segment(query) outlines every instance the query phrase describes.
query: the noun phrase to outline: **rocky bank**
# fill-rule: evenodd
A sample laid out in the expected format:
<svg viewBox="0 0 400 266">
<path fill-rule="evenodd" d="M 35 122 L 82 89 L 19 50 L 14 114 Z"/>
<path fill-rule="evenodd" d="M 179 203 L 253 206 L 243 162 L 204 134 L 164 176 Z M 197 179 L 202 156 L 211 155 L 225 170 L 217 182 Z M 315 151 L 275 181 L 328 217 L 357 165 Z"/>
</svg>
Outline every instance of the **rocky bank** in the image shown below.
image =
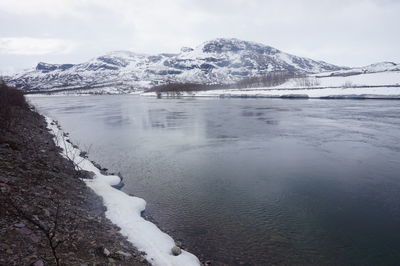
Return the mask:
<svg viewBox="0 0 400 266">
<path fill-rule="evenodd" d="M 15 105 L 8 102 L 11 97 L 4 94 L 4 83 L 0 89 L 0 225 L 0 265 L 83 265 L 148 265 L 142 255 L 119 233 L 119 229 L 106 218 L 102 198 L 94 194 L 81 179 L 83 174 L 75 170 L 73 164 L 59 154 L 60 150 L 54 143 L 51 135 L 47 129 L 45 119 L 30 107 L 24 104 Z"/>
</svg>

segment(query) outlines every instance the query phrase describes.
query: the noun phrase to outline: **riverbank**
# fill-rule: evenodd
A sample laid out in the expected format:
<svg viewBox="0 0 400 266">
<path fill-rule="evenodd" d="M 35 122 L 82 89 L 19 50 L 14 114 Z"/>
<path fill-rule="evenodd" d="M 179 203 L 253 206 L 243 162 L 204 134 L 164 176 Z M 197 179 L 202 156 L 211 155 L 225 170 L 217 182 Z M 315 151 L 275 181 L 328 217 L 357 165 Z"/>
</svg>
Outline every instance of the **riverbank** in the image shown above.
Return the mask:
<svg viewBox="0 0 400 266">
<path fill-rule="evenodd" d="M 79 170 L 84 175 L 83 180 L 97 195 L 101 196 L 103 203 L 106 208 L 105 214 L 108 219 L 120 228 L 120 232 L 136 247 L 143 252 L 145 257 L 152 265 L 165 266 L 197 266 L 201 264 L 196 256 L 184 250 L 176 243 L 172 237 L 162 231 L 153 223 L 145 219 L 142 215 L 146 206 L 146 202 L 144 199 L 127 194 L 119 190 L 123 185 L 122 179 L 119 175 L 111 174 L 88 159 L 86 152 L 82 152 L 76 145 L 72 144 L 68 136 L 68 133 L 64 132 L 58 122 L 46 117 L 47 125 L 52 133 L 56 145 L 61 148 L 62 155 L 74 164 L 75 169 Z"/>
<path fill-rule="evenodd" d="M 83 172 L 76 171 L 73 163 L 60 155 L 60 150 L 53 141 L 53 137 L 48 130 L 45 118 L 31 109 L 25 103 L 20 105 L 11 104 L 7 110 L 3 108 L 0 111 L 8 113 L 1 117 L 0 132 L 0 265 L 148 265 L 144 257 L 145 254 L 140 252 L 124 237 L 119 232 L 120 228 L 111 223 L 106 217 L 102 198 L 95 194 L 80 178 L 84 177 Z M 2 100 L 6 99 L 4 95 L 0 95 Z"/>
</svg>

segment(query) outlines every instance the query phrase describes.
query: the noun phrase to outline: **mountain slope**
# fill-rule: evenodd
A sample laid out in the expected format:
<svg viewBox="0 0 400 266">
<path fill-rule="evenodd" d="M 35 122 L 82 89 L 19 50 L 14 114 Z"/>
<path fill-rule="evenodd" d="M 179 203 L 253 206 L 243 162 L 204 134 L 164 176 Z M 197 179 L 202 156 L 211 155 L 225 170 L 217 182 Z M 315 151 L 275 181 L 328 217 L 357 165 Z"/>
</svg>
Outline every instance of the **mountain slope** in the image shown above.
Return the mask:
<svg viewBox="0 0 400 266">
<path fill-rule="evenodd" d="M 348 69 L 323 62 L 288 54 L 267 45 L 235 39 L 216 39 L 204 43 L 194 49 L 185 47 L 177 54 L 168 54 L 148 55 L 138 54 L 126 51 L 119 51 L 110 53 L 80 64 L 53 64 L 39 63 L 36 68 L 9 78 L 7 82 L 17 87 L 31 91 L 86 88 L 112 87 L 127 91 L 148 87 L 169 82 L 223 83 L 230 83 L 251 76 L 259 76 L 272 71 L 287 71 L 301 73 L 318 73 L 326 71 L 338 71 Z"/>
<path fill-rule="evenodd" d="M 317 76 L 349 76 L 362 74 L 366 74 L 383 72 L 400 71 L 400 64 L 397 64 L 393 62 L 380 62 L 378 63 L 372 64 L 367 66 L 348 69 L 330 72 L 323 73 L 322 74 Z"/>
</svg>

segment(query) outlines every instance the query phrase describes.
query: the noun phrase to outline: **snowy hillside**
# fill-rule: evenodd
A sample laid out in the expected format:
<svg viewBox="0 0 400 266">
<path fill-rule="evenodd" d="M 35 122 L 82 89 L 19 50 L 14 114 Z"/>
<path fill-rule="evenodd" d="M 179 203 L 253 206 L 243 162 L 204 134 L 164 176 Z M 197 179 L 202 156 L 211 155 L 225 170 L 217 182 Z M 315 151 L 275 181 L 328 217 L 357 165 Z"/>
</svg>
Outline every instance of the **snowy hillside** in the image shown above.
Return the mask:
<svg viewBox="0 0 400 266">
<path fill-rule="evenodd" d="M 33 91 L 48 90 L 92 89 L 112 88 L 112 92 L 129 92 L 168 82 L 224 83 L 231 83 L 250 76 L 259 76 L 272 71 L 290 71 L 300 73 L 314 73 L 340 71 L 345 71 L 349 68 L 340 67 L 321 61 L 317 61 L 285 53 L 270 46 L 236 39 L 217 39 L 203 43 L 194 49 L 185 47 L 177 54 L 168 54 L 148 55 L 138 54 L 126 51 L 119 51 L 110 53 L 80 64 L 54 64 L 40 63 L 32 70 L 15 75 L 7 79 L 8 83 L 22 89 Z"/>
<path fill-rule="evenodd" d="M 349 76 L 362 74 L 373 73 L 385 72 L 394 71 L 400 71 L 400 65 L 393 62 L 381 62 L 362 67 L 360 67 L 343 70 L 342 70 L 323 73 L 317 76 L 325 77 L 323 76 Z"/>
<path fill-rule="evenodd" d="M 307 79 L 311 82 L 305 84 L 301 78 L 297 79 L 293 79 L 277 87 L 280 88 L 288 88 L 311 87 L 352 87 L 385 86 L 390 86 L 395 85 L 400 86 L 400 71 L 387 71 L 383 72 L 369 73 L 364 74 L 350 75 L 335 75 L 321 76 L 320 74 L 314 75 L 310 75 Z M 312 86 L 308 85 L 311 83 Z"/>
<path fill-rule="evenodd" d="M 226 89 L 180 93 L 180 96 L 199 97 L 256 97 L 279 98 L 330 98 L 337 99 L 342 98 L 371 99 L 400 99 L 400 71 L 388 71 L 384 72 L 370 73 L 346 76 L 330 76 L 311 75 L 306 78 L 298 78 L 292 79 L 285 83 L 275 87 L 254 88 L 240 89 Z M 156 96 L 155 92 L 142 93 L 143 96 Z"/>
</svg>

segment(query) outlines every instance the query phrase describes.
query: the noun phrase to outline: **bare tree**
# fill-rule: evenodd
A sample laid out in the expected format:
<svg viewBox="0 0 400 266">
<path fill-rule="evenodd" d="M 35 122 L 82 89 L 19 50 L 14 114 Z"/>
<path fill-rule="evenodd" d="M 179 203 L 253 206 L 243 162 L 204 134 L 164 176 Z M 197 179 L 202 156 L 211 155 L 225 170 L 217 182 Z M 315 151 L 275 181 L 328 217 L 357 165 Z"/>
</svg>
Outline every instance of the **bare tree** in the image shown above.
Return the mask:
<svg viewBox="0 0 400 266">
<path fill-rule="evenodd" d="M 267 87 L 271 87 L 280 85 L 284 83 L 293 78 L 298 77 L 298 75 L 292 72 L 273 72 L 258 76 L 244 78 L 240 80 L 235 83 L 227 84 L 210 84 L 188 83 L 170 83 L 154 86 L 145 92 L 156 92 L 158 97 L 161 97 L 162 93 L 166 93 L 168 97 L 169 96 L 181 96 L 183 92 L 190 92 L 210 90 L 223 89 L 237 89 L 248 88 Z"/>
<path fill-rule="evenodd" d="M 239 89 L 242 88 L 250 88 L 265 87 L 269 87 L 278 86 L 298 76 L 295 73 L 291 72 L 272 72 L 259 76 L 245 78 L 237 82 L 234 86 Z"/>
<path fill-rule="evenodd" d="M 314 77 L 310 77 L 304 76 L 306 77 L 300 77 L 295 79 L 295 82 L 297 86 L 302 87 L 308 87 L 308 88 L 312 87 L 316 87 L 320 85 L 320 81 L 316 78 Z"/>
<path fill-rule="evenodd" d="M 345 83 L 341 86 L 344 88 L 349 88 L 353 87 L 353 83 L 350 81 L 349 80 L 345 81 Z"/>
<path fill-rule="evenodd" d="M 53 258 L 57 266 L 61 265 L 60 264 L 60 258 L 58 253 L 58 249 L 64 242 L 72 240 L 76 236 L 78 225 L 79 224 L 75 223 L 73 229 L 68 231 L 62 229 L 67 223 L 61 220 L 60 210 L 61 208 L 60 203 L 56 203 L 55 212 L 53 217 L 47 225 L 40 220 L 37 215 L 34 214 L 22 209 L 9 199 L 8 204 L 11 214 L 17 217 L 26 221 L 37 228 L 46 238 Z M 71 218 L 72 221 L 76 218 Z"/>
</svg>

